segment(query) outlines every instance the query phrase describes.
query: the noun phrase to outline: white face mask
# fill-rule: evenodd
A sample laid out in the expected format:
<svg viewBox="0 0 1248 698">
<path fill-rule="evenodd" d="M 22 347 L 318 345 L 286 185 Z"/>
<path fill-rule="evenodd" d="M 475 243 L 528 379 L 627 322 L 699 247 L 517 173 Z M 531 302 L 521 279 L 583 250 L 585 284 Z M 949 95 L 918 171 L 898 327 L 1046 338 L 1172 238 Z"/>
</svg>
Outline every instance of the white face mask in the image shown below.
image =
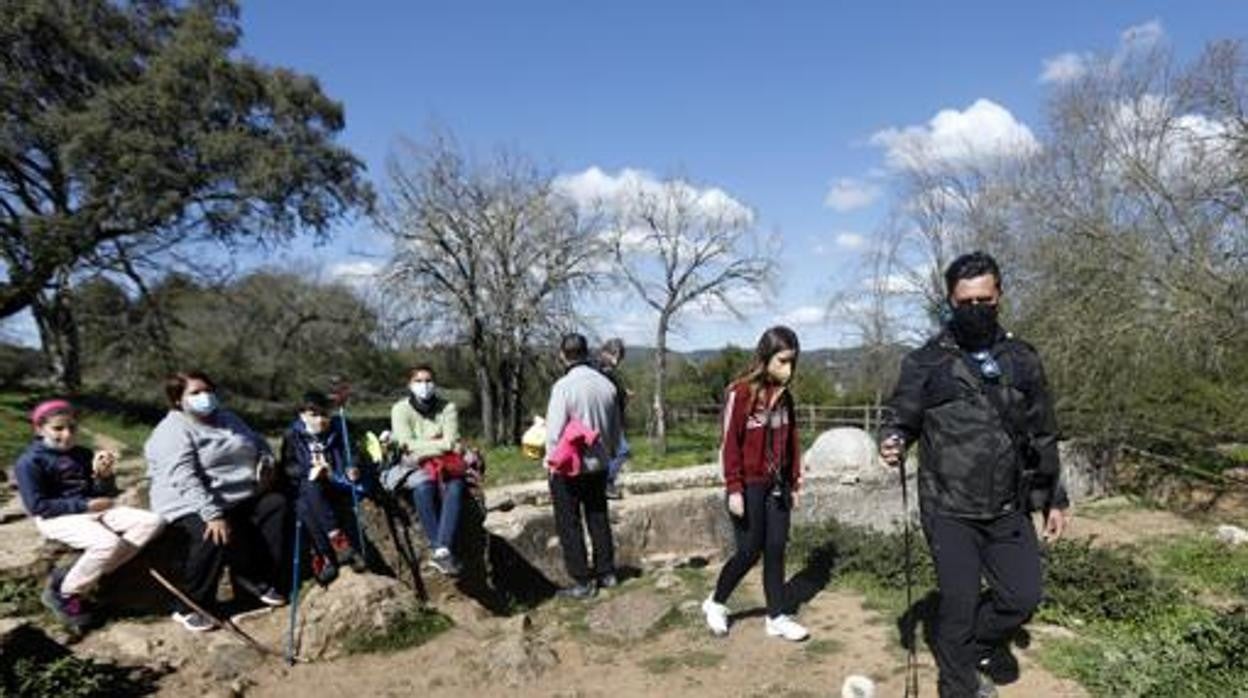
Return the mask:
<svg viewBox="0 0 1248 698">
<path fill-rule="evenodd" d="M 425 402 L 434 395 L 435 389 L 435 384 L 431 381 L 426 382 L 413 382 L 408 386 L 412 394 L 418 401 Z"/>
<path fill-rule="evenodd" d="M 315 418 L 310 419 L 301 417 L 304 426 L 307 433 L 314 436 L 323 434 L 328 430 L 326 426 L 327 419 Z"/>
<path fill-rule="evenodd" d="M 211 392 L 200 392 L 184 398 L 184 408 L 189 412 L 197 416 L 207 416 L 215 412 L 218 406 L 218 402 L 215 393 Z"/>
</svg>

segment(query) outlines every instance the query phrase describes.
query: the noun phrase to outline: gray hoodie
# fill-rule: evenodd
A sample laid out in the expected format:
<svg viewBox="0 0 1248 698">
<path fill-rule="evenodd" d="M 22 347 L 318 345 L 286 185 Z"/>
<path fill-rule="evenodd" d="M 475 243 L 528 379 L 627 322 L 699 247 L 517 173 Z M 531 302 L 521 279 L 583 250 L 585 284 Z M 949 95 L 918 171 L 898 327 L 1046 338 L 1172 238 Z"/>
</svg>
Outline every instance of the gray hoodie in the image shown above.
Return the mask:
<svg viewBox="0 0 1248 698">
<path fill-rule="evenodd" d="M 584 454 L 584 469 L 591 472 L 604 469 L 611 458 L 617 455 L 623 428 L 616 387 L 611 380 L 587 364 L 573 366 L 552 388 L 546 417 L 547 439 L 547 454 L 553 453 L 570 418 L 575 417 L 588 427 L 600 433 L 598 442 Z"/>
<path fill-rule="evenodd" d="M 267 443 L 232 412 L 219 409 L 213 416 L 213 424 L 203 423 L 178 410 L 170 410 L 144 445 L 150 481 L 150 507 L 169 522 L 189 514 L 198 514 L 205 522 L 220 517 L 231 507 L 255 495 L 257 486 L 257 464 L 260 456 L 271 452 Z"/>
</svg>

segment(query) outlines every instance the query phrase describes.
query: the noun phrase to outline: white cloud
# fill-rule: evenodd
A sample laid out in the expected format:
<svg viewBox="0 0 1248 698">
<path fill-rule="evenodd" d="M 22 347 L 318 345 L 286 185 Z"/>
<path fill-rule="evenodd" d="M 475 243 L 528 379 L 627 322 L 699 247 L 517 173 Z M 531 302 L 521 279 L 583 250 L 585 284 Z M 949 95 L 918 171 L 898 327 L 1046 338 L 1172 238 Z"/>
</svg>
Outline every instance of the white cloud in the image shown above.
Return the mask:
<svg viewBox="0 0 1248 698">
<path fill-rule="evenodd" d="M 767 301 L 762 292 L 755 288 L 745 287 L 734 290 L 730 293 L 731 309 L 728 303 L 713 295 L 703 296 L 692 303 L 692 308 L 697 311 L 696 319 L 691 315 L 685 318 L 690 320 L 717 322 L 738 322 L 739 318 L 733 312 L 732 308 L 744 316 L 754 315 L 766 309 Z"/>
<path fill-rule="evenodd" d="M 838 212 L 846 212 L 867 207 L 873 203 L 879 198 L 881 191 L 878 186 L 858 179 L 850 178 L 841 178 L 833 181 L 825 198 L 825 205 Z"/>
<path fill-rule="evenodd" d="M 593 165 L 580 173 L 556 176 L 553 184 L 555 191 L 567 197 L 586 210 L 604 210 L 610 214 L 628 213 L 639 199 L 656 200 L 668 207 L 679 205 L 690 206 L 695 214 L 710 218 L 733 221 L 746 225 L 753 224 L 755 214 L 751 208 L 721 189 L 714 187 L 698 188 L 683 180 L 664 181 L 643 170 L 626 167 L 613 176 Z"/>
<path fill-rule="evenodd" d="M 1124 136 L 1117 140 L 1127 146 L 1126 156 L 1143 163 L 1157 163 L 1159 176 L 1168 183 L 1177 185 L 1181 182 L 1196 183 L 1212 178 L 1224 177 L 1234 156 L 1233 128 L 1230 124 L 1195 113 L 1177 114 L 1174 102 L 1153 94 L 1121 103 L 1110 125 Z M 1125 163 L 1118 163 L 1109 173 L 1125 177 Z"/>
<path fill-rule="evenodd" d="M 869 142 L 885 149 L 887 165 L 895 169 L 914 169 L 940 163 L 952 166 L 968 166 L 1004 157 L 1016 157 L 1030 155 L 1040 148 L 1029 127 L 1014 118 L 1009 110 L 989 100 L 981 98 L 962 111 L 951 109 L 941 110 L 924 125 L 884 129 L 873 135 Z"/>
<path fill-rule="evenodd" d="M 656 327 L 653 315 L 645 312 L 630 312 L 614 316 L 601 326 L 603 337 L 619 337 L 625 340 L 626 344 L 651 346 L 654 344 Z"/>
<path fill-rule="evenodd" d="M 1090 71 L 1096 69 L 1115 72 L 1134 54 L 1151 50 L 1166 40 L 1166 33 L 1161 21 L 1154 19 L 1127 28 L 1120 33 L 1118 44 L 1112 55 L 1099 61 L 1096 56 L 1090 53 L 1066 52 L 1044 60 L 1039 82 L 1051 84 L 1060 84 L 1080 79 Z"/>
<path fill-rule="evenodd" d="M 375 262 L 364 260 L 338 262 L 328 267 L 327 273 L 331 281 L 340 282 L 358 292 L 366 290 L 374 285 L 379 279 L 383 271 L 382 265 Z"/>
<path fill-rule="evenodd" d="M 332 265 L 329 269 L 330 277 L 336 279 L 345 279 L 369 277 L 375 277 L 381 272 L 381 265 L 375 262 L 360 260 L 361 261 L 342 262 Z"/>
<path fill-rule="evenodd" d="M 1120 51 L 1151 48 L 1162 41 L 1166 36 L 1164 28 L 1159 19 L 1154 19 L 1147 22 L 1131 26 L 1120 33 Z"/>
<path fill-rule="evenodd" d="M 1067 52 L 1045 60 L 1039 82 L 1057 84 L 1075 81 L 1082 77 L 1087 73 L 1089 65 L 1092 59 L 1090 55 L 1071 52 Z"/>
<path fill-rule="evenodd" d="M 795 327 L 802 327 L 817 326 L 825 324 L 827 320 L 827 313 L 825 309 L 819 306 L 805 305 L 783 313 L 779 319 L 779 324 Z"/>
<path fill-rule="evenodd" d="M 838 247 L 851 250 L 860 250 L 866 247 L 867 243 L 866 237 L 858 233 L 848 232 L 842 232 L 837 234 L 835 240 Z"/>
</svg>

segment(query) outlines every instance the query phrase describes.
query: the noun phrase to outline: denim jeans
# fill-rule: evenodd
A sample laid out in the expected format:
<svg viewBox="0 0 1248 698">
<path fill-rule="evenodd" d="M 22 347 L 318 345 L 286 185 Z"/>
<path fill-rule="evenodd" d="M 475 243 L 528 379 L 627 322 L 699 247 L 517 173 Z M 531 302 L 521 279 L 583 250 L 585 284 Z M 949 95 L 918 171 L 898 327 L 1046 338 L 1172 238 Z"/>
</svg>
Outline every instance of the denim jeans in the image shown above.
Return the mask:
<svg viewBox="0 0 1248 698">
<path fill-rule="evenodd" d="M 440 483 L 431 479 L 417 484 L 412 491 L 413 501 L 424 529 L 433 549 L 452 547 L 459 520 L 465 486 L 464 479 L 454 479 Z"/>
</svg>

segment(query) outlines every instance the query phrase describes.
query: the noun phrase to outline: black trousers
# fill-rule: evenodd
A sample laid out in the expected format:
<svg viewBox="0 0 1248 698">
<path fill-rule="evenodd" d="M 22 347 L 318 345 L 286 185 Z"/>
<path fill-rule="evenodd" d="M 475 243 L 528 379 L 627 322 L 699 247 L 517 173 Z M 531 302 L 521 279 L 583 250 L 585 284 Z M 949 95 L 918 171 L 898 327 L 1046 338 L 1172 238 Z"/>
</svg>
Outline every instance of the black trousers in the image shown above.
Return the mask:
<svg viewBox="0 0 1248 698">
<path fill-rule="evenodd" d="M 177 519 L 170 524 L 189 537 L 190 547 L 183 571 L 184 590 L 194 602 L 215 613 L 218 609 L 217 592 L 224 565 L 229 565 L 235 578 L 252 587 L 251 591 L 261 593 L 268 588 L 284 589 L 282 570 L 285 557 L 284 535 L 287 527 L 288 508 L 286 497 L 275 491 L 238 503 L 224 514 L 230 528 L 229 542 L 222 546 L 204 538 L 205 523 L 198 514 L 190 514 Z M 190 611 L 179 603 L 174 608 L 183 613 Z"/>
<path fill-rule="evenodd" d="M 939 670 L 939 695 L 943 698 L 974 696 L 978 685 L 976 666 L 981 656 L 995 645 L 1008 641 L 1011 635 L 1030 618 L 1041 599 L 1042 570 L 1036 533 L 1030 518 L 1024 514 L 1016 512 L 990 520 L 972 520 L 932 513 L 922 515 L 923 528 L 930 548 L 938 580 L 939 606 L 933 629 L 936 658 Z M 981 594 L 981 578 L 987 579 L 988 594 Z"/>
<path fill-rule="evenodd" d="M 569 575 L 579 583 L 587 583 L 591 578 L 614 572 L 614 545 L 608 514 L 606 491 L 607 478 L 605 472 L 590 474 L 583 474 L 576 477 L 550 476 L 549 483 L 557 531 Z M 587 560 L 582 519 L 588 529 L 593 548 L 594 565 L 591 573 Z"/>
<path fill-rule="evenodd" d="M 744 489 L 745 516 L 739 517 L 731 516 L 736 542 L 736 552 L 723 567 L 718 578 L 713 599 L 718 603 L 724 603 L 762 554 L 764 590 L 768 615 L 773 618 L 786 612 L 786 602 L 784 595 L 785 552 L 788 540 L 790 524 L 791 495 L 786 487 L 781 497 L 771 496 L 771 486 L 749 484 Z"/>
</svg>

